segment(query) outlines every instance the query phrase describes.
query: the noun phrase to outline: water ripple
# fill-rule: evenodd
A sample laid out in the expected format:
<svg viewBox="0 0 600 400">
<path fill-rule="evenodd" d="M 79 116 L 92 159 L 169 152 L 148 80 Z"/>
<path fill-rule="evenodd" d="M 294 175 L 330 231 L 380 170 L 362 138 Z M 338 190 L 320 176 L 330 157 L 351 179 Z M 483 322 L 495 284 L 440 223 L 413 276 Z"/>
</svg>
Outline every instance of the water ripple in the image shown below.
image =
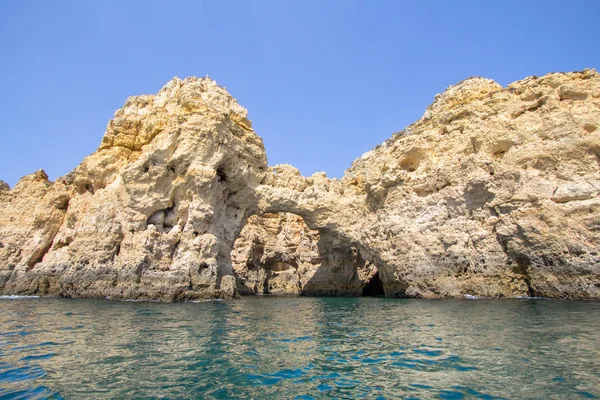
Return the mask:
<svg viewBox="0 0 600 400">
<path fill-rule="evenodd" d="M 281 398 L 314 399 L 329 398 L 408 399 L 597 398 L 600 394 L 600 351 L 597 334 L 600 329 L 600 303 L 538 300 L 474 301 L 430 301 L 341 298 L 250 298 L 232 302 L 204 302 L 192 304 L 168 304 L 141 302 L 115 302 L 103 300 L 25 299 L 0 299 L 0 398 L 215 398 Z"/>
</svg>

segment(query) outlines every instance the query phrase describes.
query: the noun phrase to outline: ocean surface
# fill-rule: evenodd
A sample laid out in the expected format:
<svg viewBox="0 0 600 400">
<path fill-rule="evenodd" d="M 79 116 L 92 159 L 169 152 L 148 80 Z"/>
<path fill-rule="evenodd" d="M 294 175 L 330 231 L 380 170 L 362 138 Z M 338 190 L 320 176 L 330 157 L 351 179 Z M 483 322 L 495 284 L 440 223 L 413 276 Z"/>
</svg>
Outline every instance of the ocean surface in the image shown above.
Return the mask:
<svg viewBox="0 0 600 400">
<path fill-rule="evenodd" d="M 292 298 L 270 297 L 245 298 L 238 301 L 177 304 L 99 300 L 12 298 L 0 298 L 0 399 L 25 398 L 105 399 L 122 398 L 194 398 L 319 399 L 324 398 L 419 399 L 583 399 L 600 397 L 600 302 L 541 300 L 424 300 L 369 298 Z"/>
</svg>

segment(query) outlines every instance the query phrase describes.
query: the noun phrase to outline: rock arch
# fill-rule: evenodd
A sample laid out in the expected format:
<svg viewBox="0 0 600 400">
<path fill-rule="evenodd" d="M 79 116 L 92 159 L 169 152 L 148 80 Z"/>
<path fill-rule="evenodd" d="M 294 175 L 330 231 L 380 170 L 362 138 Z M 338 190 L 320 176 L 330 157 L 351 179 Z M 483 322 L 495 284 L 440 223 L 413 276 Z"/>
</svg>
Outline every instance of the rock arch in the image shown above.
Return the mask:
<svg viewBox="0 0 600 400">
<path fill-rule="evenodd" d="M 291 212 L 302 217 L 309 228 L 319 231 L 323 248 L 356 248 L 362 259 L 376 265 L 387 296 L 436 297 L 511 297 L 528 295 L 576 298 L 600 298 L 600 235 L 597 222 L 600 218 L 600 140 L 596 126 L 600 126 L 600 74 L 591 69 L 578 72 L 526 78 L 505 88 L 489 79 L 471 78 L 450 87 L 433 102 L 421 119 L 354 161 L 341 179 L 328 179 L 323 172 L 305 178 L 289 164 L 268 168 L 264 145 L 247 118 L 247 112 L 224 89 L 208 78 L 173 79 L 155 95 L 130 97 L 109 123 L 99 148 L 71 173 L 51 183 L 43 171 L 26 176 L 13 189 L 0 185 L 0 287 L 1 293 L 174 300 L 235 296 L 235 281 L 230 252 L 249 215 Z"/>
<path fill-rule="evenodd" d="M 233 273 L 236 279 L 239 294 L 258 294 L 332 296 L 360 296 L 377 270 L 375 266 L 362 258 L 358 249 L 338 240 L 324 232 L 310 229 L 299 215 L 289 213 L 266 213 L 250 216 L 234 245 L 232 256 Z"/>
</svg>

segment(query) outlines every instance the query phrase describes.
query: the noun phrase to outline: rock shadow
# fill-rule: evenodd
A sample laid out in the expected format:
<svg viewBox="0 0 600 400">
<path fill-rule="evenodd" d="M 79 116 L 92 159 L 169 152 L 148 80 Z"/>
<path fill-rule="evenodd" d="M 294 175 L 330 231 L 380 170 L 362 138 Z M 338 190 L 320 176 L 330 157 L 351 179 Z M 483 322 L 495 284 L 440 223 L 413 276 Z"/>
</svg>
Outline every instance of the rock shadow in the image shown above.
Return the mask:
<svg viewBox="0 0 600 400">
<path fill-rule="evenodd" d="M 362 296 L 365 297 L 376 297 L 385 296 L 385 293 L 383 283 L 379 275 L 378 270 L 369 281 L 363 289 Z"/>
<path fill-rule="evenodd" d="M 359 249 L 327 231 L 311 230 L 300 216 L 290 213 L 281 212 L 250 216 L 240 233 L 231 253 L 232 266 L 238 292 L 243 295 L 261 295 L 265 294 L 319 296 L 343 296 L 384 295 L 383 283 L 375 264 L 366 260 Z"/>
</svg>

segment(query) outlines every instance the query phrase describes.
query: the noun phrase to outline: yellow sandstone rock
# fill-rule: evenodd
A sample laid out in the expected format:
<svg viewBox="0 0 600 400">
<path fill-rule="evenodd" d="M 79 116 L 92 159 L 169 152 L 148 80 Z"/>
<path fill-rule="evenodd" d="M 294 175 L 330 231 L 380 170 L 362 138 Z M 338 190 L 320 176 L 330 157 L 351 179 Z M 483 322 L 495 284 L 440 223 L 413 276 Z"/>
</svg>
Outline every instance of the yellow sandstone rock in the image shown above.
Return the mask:
<svg viewBox="0 0 600 400">
<path fill-rule="evenodd" d="M 559 298 L 600 299 L 600 75 L 593 70 L 525 78 L 504 88 L 489 79 L 469 78 L 437 96 L 422 118 L 354 162 L 342 179 L 329 179 L 322 173 L 305 178 L 289 164 L 269 168 L 261 139 L 252 130 L 246 111 L 222 88 L 208 78 L 174 79 L 156 94 L 129 98 L 108 126 L 99 148 L 71 173 L 50 183 L 42 170 L 24 178 L 12 189 L 0 181 L 0 292 L 15 294 L 180 300 L 237 296 L 237 292 L 294 294 L 359 295 L 377 272 L 387 296 L 440 297 L 511 297 L 532 295 Z"/>
</svg>

